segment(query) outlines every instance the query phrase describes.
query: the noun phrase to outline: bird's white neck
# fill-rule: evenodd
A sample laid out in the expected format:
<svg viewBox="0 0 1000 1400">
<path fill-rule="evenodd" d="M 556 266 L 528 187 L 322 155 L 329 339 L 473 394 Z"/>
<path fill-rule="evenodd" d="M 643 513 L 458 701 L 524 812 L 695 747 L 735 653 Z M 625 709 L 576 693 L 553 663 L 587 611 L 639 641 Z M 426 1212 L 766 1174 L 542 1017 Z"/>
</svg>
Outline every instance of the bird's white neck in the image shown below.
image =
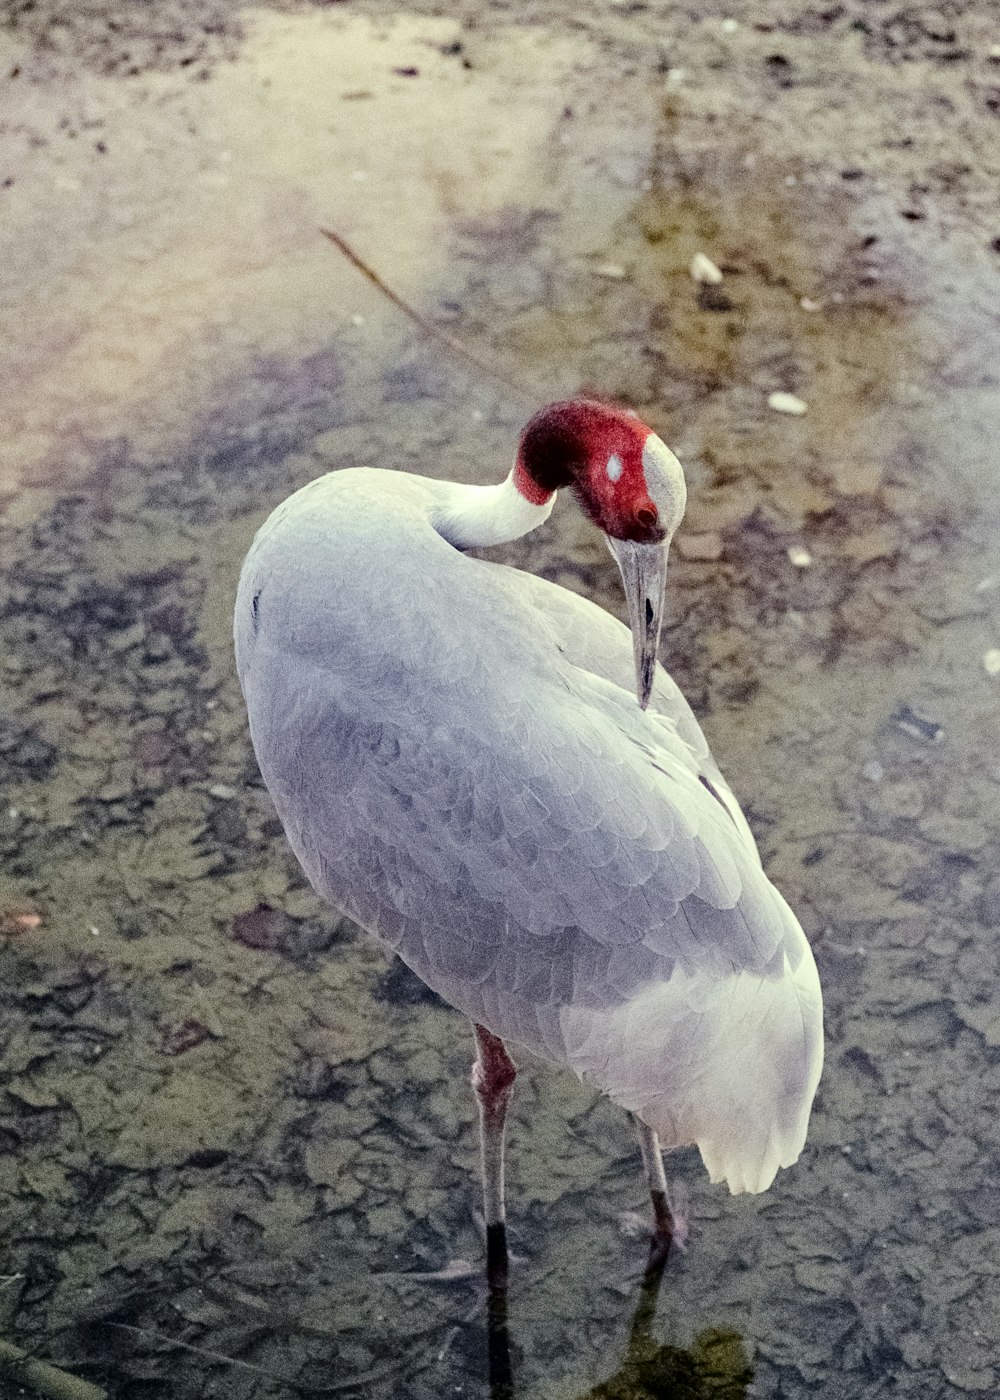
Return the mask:
<svg viewBox="0 0 1000 1400">
<path fill-rule="evenodd" d="M 450 544 L 460 549 L 483 547 L 504 543 L 521 537 L 541 524 L 550 514 L 555 498 L 554 492 L 541 504 L 534 504 L 525 498 L 515 484 L 515 471 L 497 485 L 483 487 L 456 483 L 437 483 L 442 489 L 432 519 L 433 526 Z"/>
</svg>

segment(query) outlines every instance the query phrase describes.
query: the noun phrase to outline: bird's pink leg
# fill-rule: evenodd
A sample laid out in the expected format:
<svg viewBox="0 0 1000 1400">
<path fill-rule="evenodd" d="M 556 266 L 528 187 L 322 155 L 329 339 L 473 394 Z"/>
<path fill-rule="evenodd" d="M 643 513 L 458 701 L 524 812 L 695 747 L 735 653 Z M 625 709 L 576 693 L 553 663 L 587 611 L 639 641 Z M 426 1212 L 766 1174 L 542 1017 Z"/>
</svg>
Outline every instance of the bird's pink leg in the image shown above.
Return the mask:
<svg viewBox="0 0 1000 1400">
<path fill-rule="evenodd" d="M 654 1221 L 653 1253 L 661 1253 L 665 1256 L 673 1243 L 683 1248 L 687 1239 L 687 1226 L 685 1220 L 676 1212 L 671 1204 L 660 1144 L 657 1134 L 637 1116 L 633 1115 L 638 1134 L 644 1169 L 653 1207 Z"/>
<path fill-rule="evenodd" d="M 472 1084 L 479 1102 L 484 1206 L 487 1236 L 487 1280 L 491 1290 L 502 1290 L 506 1286 L 508 1267 L 505 1220 L 504 1185 L 504 1148 L 506 1116 L 516 1076 L 516 1067 L 499 1038 L 478 1024 L 473 1025 L 478 1055 L 472 1067 Z"/>
</svg>

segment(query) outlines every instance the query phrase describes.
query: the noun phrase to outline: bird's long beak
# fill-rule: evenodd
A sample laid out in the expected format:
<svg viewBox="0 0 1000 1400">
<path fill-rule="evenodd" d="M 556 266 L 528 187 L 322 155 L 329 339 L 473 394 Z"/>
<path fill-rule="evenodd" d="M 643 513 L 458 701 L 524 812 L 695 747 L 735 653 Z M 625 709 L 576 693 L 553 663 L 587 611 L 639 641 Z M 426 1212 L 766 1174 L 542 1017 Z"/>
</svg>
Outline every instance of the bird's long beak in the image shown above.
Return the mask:
<svg viewBox="0 0 1000 1400">
<path fill-rule="evenodd" d="M 618 565 L 623 581 L 634 648 L 637 699 L 642 710 L 647 707 L 654 681 L 667 568 L 668 543 L 644 543 L 622 540 L 606 535 L 607 544 Z"/>
</svg>

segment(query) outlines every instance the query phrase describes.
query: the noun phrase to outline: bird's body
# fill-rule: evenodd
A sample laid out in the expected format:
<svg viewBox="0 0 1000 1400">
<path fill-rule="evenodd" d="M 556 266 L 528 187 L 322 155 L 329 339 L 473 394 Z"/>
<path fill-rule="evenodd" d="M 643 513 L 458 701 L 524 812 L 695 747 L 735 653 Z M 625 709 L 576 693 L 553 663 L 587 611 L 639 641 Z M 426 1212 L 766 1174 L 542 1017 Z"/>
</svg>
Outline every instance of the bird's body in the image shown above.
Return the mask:
<svg viewBox="0 0 1000 1400">
<path fill-rule="evenodd" d="M 280 506 L 256 537 L 240 581 L 235 624 L 237 659 L 259 764 L 293 848 L 315 889 L 395 950 L 427 984 L 482 1028 L 575 1069 L 644 1120 L 668 1146 L 697 1143 L 710 1173 L 736 1191 L 764 1189 L 801 1151 L 822 1057 L 821 996 L 812 956 L 798 922 L 762 870 L 753 838 L 686 702 L 665 669 L 656 667 L 648 709 L 639 709 L 633 689 L 633 642 L 628 629 L 594 604 L 533 575 L 462 553 L 463 543 L 489 543 L 490 492 L 383 470 L 352 469 L 319 478 Z"/>
</svg>

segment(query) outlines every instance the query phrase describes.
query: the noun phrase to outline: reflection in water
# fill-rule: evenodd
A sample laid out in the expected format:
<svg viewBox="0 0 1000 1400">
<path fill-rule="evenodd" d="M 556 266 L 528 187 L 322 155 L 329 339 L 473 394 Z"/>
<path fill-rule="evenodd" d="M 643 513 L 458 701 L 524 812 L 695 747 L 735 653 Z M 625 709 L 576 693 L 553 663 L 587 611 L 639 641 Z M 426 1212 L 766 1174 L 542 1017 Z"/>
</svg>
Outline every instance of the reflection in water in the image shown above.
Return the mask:
<svg viewBox="0 0 1000 1400">
<path fill-rule="evenodd" d="M 505 1288 L 489 1290 L 487 1303 L 488 1313 L 487 1331 L 488 1349 L 488 1375 L 491 1400 L 515 1400 L 515 1395 L 508 1324 L 507 1292 Z"/>
<path fill-rule="evenodd" d="M 651 1333 L 668 1255 L 654 1243 L 651 1249 L 650 1261 L 640 1284 L 638 1301 L 629 1333 L 625 1357 L 614 1375 L 578 1396 L 576 1400 L 742 1400 L 753 1377 L 739 1334 L 712 1329 L 702 1332 L 691 1349 L 658 1343 Z M 518 1400 L 512 1368 L 506 1292 L 498 1289 L 488 1296 L 488 1348 L 490 1400 Z"/>
</svg>

